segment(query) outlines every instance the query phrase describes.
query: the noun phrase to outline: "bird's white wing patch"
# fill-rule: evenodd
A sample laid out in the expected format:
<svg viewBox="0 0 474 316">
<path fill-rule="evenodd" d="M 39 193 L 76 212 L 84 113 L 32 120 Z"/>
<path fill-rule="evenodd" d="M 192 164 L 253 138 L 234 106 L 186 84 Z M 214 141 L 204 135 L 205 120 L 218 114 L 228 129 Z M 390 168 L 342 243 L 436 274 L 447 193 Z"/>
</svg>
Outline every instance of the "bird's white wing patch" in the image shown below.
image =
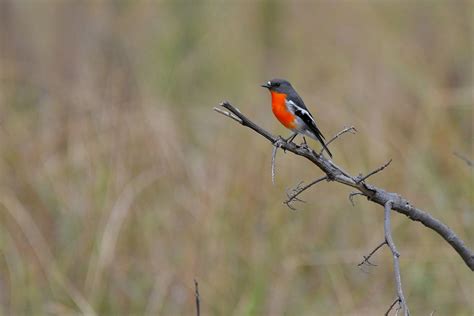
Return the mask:
<svg viewBox="0 0 474 316">
<path fill-rule="evenodd" d="M 288 108 L 292 110 L 292 112 L 298 115 L 310 117 L 313 122 L 314 120 L 311 114 L 306 110 L 297 105 L 296 103 L 291 100 L 286 100 L 286 104 Z"/>
</svg>

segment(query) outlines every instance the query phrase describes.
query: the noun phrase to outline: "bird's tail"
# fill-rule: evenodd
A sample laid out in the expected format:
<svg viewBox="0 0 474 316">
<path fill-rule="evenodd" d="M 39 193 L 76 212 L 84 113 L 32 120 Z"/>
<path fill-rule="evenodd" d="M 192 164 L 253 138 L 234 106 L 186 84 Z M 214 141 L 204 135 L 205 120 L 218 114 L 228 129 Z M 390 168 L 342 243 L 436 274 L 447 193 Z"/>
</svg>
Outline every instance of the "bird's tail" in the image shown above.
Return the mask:
<svg viewBox="0 0 474 316">
<path fill-rule="evenodd" d="M 311 131 L 319 142 L 320 142 L 324 149 L 329 155 L 332 159 L 332 154 L 328 148 L 325 143 L 325 138 L 323 134 L 321 132 L 317 127 L 318 126 L 312 126 L 312 131 Z"/>
</svg>

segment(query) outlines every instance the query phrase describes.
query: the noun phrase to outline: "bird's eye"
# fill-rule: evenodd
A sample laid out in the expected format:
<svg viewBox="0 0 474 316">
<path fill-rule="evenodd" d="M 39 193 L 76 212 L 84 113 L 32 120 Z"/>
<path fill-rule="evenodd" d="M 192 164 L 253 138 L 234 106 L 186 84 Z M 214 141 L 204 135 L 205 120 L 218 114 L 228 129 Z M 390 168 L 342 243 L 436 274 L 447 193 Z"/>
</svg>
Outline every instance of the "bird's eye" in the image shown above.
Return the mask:
<svg viewBox="0 0 474 316">
<path fill-rule="evenodd" d="M 278 87 L 280 86 L 280 83 L 278 82 L 274 83 L 273 82 L 273 86 Z"/>
</svg>

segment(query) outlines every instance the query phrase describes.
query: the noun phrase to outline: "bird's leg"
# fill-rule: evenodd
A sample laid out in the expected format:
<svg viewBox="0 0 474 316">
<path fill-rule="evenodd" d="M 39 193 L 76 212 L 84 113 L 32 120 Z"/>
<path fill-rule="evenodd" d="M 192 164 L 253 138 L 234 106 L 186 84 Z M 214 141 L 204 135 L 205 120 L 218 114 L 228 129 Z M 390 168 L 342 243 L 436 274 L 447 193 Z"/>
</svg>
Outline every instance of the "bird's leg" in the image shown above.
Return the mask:
<svg viewBox="0 0 474 316">
<path fill-rule="evenodd" d="M 307 149 L 308 147 L 305 137 L 303 135 L 303 142 L 300 146 L 300 147 L 305 148 Z"/>
<path fill-rule="evenodd" d="M 289 143 L 293 141 L 294 139 L 298 134 L 297 132 L 293 132 L 291 136 L 290 134 L 290 137 L 284 140 L 287 142 L 288 143 Z"/>
</svg>

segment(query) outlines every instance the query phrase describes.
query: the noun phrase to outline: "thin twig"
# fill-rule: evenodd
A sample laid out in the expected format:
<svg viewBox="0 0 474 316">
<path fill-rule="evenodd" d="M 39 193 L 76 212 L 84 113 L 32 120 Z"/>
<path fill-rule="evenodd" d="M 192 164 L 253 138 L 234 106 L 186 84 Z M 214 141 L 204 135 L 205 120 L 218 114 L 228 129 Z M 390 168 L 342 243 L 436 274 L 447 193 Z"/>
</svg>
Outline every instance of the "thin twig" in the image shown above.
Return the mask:
<svg viewBox="0 0 474 316">
<path fill-rule="evenodd" d="M 388 316 L 390 312 L 397 303 L 400 302 L 400 298 L 399 300 L 398 296 L 390 306 L 384 315 L 387 316 Z"/>
<path fill-rule="evenodd" d="M 392 237 L 390 220 L 391 210 L 393 203 L 391 199 L 385 203 L 384 210 L 384 226 L 385 240 L 391 251 L 393 256 L 394 274 L 395 275 L 396 289 L 397 293 L 404 316 L 408 316 L 409 312 L 408 308 L 403 292 L 401 281 L 400 269 L 399 260 L 400 255 L 396 248 Z"/>
<path fill-rule="evenodd" d="M 200 316 L 200 297 L 199 292 L 198 283 L 196 279 L 194 279 L 195 289 L 195 297 L 196 311 L 196 315 L 199 316 Z"/>
<path fill-rule="evenodd" d="M 357 131 L 355 127 L 353 126 L 345 128 L 339 132 L 332 138 L 327 142 L 326 141 L 326 146 L 327 146 L 338 138 L 342 135 L 348 132 L 355 134 Z M 323 147 L 320 152 L 319 154 L 321 155 L 323 153 L 324 149 Z"/>
<path fill-rule="evenodd" d="M 454 155 L 465 162 L 468 166 L 473 167 L 474 167 L 474 161 L 461 154 L 457 152 L 453 152 Z"/>
<path fill-rule="evenodd" d="M 300 190 L 301 190 L 301 186 L 303 183 L 303 181 L 300 181 L 297 185 L 296 187 L 291 190 L 291 194 L 289 188 L 286 192 L 286 193 L 288 200 L 284 201 L 283 203 L 287 205 L 291 210 L 296 210 L 296 208 L 289 202 L 290 197 Z M 305 203 L 307 202 L 303 200 L 296 197 L 293 197 L 293 200 L 298 202 Z"/>
<path fill-rule="evenodd" d="M 275 172 L 276 156 L 278 148 L 280 148 L 285 141 L 282 139 L 280 138 L 275 141 L 273 145 L 274 145 L 272 152 L 272 161 L 271 168 L 272 184 L 275 184 Z"/>
<path fill-rule="evenodd" d="M 317 179 L 306 185 L 302 187 L 301 186 L 302 182 L 301 182 L 293 189 L 291 194 L 288 194 L 288 199 L 282 203 L 286 204 L 290 209 L 296 210 L 289 204 L 293 201 L 296 200 L 301 202 L 305 202 L 303 200 L 297 199 L 298 195 L 312 186 L 324 180 L 328 179 L 327 175 Z"/>
<path fill-rule="evenodd" d="M 420 222 L 440 235 L 460 256 L 471 270 L 474 271 L 474 251 L 467 246 L 464 241 L 455 234 L 455 232 L 446 225 L 428 213 L 411 205 L 408 200 L 398 194 L 387 191 L 367 183 L 359 181 L 357 177 L 351 176 L 333 162 L 322 155 L 315 154 L 313 150 L 307 146 L 299 146 L 293 143 L 283 143 L 281 148 L 303 157 L 309 160 L 324 172 L 330 180 L 355 188 L 368 198 L 372 202 L 384 206 L 387 201 L 393 201 L 393 210 L 405 215 L 414 221 Z M 240 124 L 249 128 L 261 135 L 273 144 L 279 139 L 250 120 L 232 105 L 226 101 L 218 104 L 229 111 L 240 119 Z"/>
<path fill-rule="evenodd" d="M 361 183 L 362 182 L 371 176 L 385 169 L 392 161 L 392 159 L 389 160 L 389 161 L 380 167 L 374 170 L 365 176 L 364 177 L 360 177 L 357 179 L 357 183 Z"/>
<path fill-rule="evenodd" d="M 352 192 L 348 195 L 350 196 L 348 197 L 353 207 L 354 205 L 355 207 L 355 204 L 353 200 L 353 197 L 357 195 L 361 195 L 364 196 L 364 194 L 360 192 Z"/>
<path fill-rule="evenodd" d="M 234 120 L 241 124 L 242 124 L 242 120 L 240 119 L 230 112 L 225 111 L 217 107 L 212 108 L 217 112 Z"/>
<path fill-rule="evenodd" d="M 277 146 L 274 146 L 272 152 L 272 157 L 271 172 L 272 184 L 275 184 L 275 167 L 276 155 L 278 148 Z"/>
<path fill-rule="evenodd" d="M 359 267 L 363 265 L 363 264 L 367 264 L 370 266 L 377 266 L 377 265 L 371 262 L 370 263 L 370 258 L 383 246 L 387 244 L 387 243 L 385 240 L 381 243 L 370 252 L 369 255 L 365 256 L 362 257 L 365 259 L 358 264 Z"/>
</svg>

